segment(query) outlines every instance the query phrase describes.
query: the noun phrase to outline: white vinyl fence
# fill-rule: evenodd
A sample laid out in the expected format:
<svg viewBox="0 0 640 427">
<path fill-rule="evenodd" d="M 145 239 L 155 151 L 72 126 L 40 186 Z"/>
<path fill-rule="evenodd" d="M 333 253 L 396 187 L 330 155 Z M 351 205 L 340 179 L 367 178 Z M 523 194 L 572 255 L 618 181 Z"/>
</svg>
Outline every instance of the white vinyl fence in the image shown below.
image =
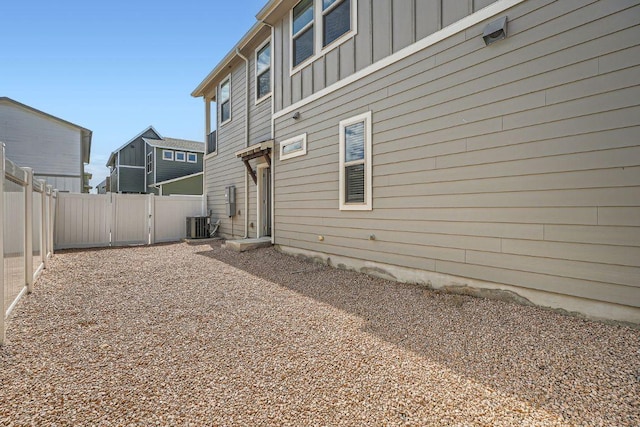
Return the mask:
<svg viewBox="0 0 640 427">
<path fill-rule="evenodd" d="M 204 216 L 206 212 L 204 196 L 155 196 L 151 194 L 120 194 L 114 193 L 96 194 L 58 193 L 54 239 L 55 249 L 130 245 L 177 241 L 186 236 L 186 218 L 192 216 Z"/>
<path fill-rule="evenodd" d="M 4 343 L 5 335 L 5 321 L 23 295 L 32 291 L 33 284 L 47 264 L 47 259 L 53 255 L 53 219 L 51 213 L 55 212 L 56 192 L 43 181 L 33 179 L 33 171 L 29 168 L 20 168 L 5 157 L 4 144 L 0 144 L 0 212 L 2 219 L 2 227 L 0 227 L 0 252 L 3 262 L 0 263 L 0 300 L 2 304 L 2 312 L 0 316 L 0 345 Z"/>
</svg>

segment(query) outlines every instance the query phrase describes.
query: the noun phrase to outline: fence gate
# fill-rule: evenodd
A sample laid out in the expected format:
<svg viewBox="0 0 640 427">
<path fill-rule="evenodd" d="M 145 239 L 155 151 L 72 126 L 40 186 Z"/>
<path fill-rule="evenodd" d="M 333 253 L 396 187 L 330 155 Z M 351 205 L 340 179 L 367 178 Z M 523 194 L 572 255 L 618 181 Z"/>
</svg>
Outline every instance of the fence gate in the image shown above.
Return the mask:
<svg viewBox="0 0 640 427">
<path fill-rule="evenodd" d="M 56 221 L 54 231 L 54 244 L 56 249 L 126 245 L 135 244 L 149 244 L 159 242 L 176 241 L 185 236 L 185 220 L 187 216 L 203 216 L 206 210 L 203 196 L 158 196 L 142 194 L 120 194 L 114 193 L 94 194 L 58 193 Z"/>
</svg>

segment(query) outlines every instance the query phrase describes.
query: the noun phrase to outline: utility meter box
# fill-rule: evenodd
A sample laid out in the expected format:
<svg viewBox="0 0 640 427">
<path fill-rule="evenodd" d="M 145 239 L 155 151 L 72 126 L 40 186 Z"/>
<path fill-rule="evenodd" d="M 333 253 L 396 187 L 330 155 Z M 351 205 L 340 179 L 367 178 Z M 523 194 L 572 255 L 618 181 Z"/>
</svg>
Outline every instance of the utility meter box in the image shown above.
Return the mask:
<svg viewBox="0 0 640 427">
<path fill-rule="evenodd" d="M 235 186 L 226 186 L 225 189 L 225 196 L 226 212 L 228 217 L 235 216 L 236 212 L 236 191 Z"/>
</svg>

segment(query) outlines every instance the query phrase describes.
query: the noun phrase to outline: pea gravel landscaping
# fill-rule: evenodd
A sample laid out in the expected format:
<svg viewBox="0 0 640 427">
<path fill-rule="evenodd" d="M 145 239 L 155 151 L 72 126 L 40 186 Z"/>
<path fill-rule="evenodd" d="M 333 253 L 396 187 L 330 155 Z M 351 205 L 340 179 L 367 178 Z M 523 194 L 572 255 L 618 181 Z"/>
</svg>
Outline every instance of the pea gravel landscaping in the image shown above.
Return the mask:
<svg viewBox="0 0 640 427">
<path fill-rule="evenodd" d="M 589 321 L 534 307 L 435 292 L 416 285 L 400 284 L 291 257 L 269 248 L 239 254 L 223 249 L 216 243 L 193 245 L 184 243 L 158 246 L 58 252 L 36 285 L 34 293 L 24 298 L 9 322 L 6 345 L 0 349 L 0 425 L 72 426 L 160 425 L 193 426 L 636 426 L 640 425 L 640 329 Z"/>
</svg>

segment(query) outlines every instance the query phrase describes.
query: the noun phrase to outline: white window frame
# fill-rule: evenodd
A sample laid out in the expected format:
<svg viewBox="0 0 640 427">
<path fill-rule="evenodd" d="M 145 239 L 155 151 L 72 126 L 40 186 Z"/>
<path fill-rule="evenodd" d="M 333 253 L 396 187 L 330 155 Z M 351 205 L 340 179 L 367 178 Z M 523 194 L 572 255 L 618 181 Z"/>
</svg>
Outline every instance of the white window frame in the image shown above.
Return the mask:
<svg viewBox="0 0 640 427">
<path fill-rule="evenodd" d="M 307 133 L 294 137 L 280 142 L 279 156 L 280 160 L 285 160 L 305 155 L 307 154 Z M 284 154 L 284 149 L 287 145 L 298 142 L 302 141 L 302 148 L 293 152 Z"/>
<path fill-rule="evenodd" d="M 322 46 L 323 42 L 323 16 L 337 7 L 342 0 L 331 6 L 325 11 L 322 10 L 322 0 L 313 0 L 314 14 L 314 20 L 309 25 L 313 25 L 314 47 L 314 53 L 308 58 L 296 66 L 293 65 L 293 36 L 292 32 L 293 24 L 293 9 L 299 2 L 294 5 L 289 12 L 289 63 L 290 76 L 292 76 L 317 59 L 322 57 L 345 42 L 353 37 L 357 34 L 357 6 L 358 0 L 351 0 L 351 17 L 351 29 L 326 46 Z M 301 33 L 307 26 L 300 30 Z"/>
<path fill-rule="evenodd" d="M 372 111 L 368 112 L 340 121 L 339 126 L 339 208 L 341 210 L 372 210 Z M 349 165 L 345 163 L 345 127 L 360 122 L 365 122 L 365 154 L 364 158 L 365 188 L 365 192 L 364 203 L 345 203 L 345 167 Z"/>
<path fill-rule="evenodd" d="M 271 45 L 271 39 L 269 38 L 264 42 L 255 50 L 254 57 L 254 71 L 255 87 L 254 96 L 256 105 L 271 97 L 273 92 L 273 86 L 274 78 L 272 70 L 273 70 L 273 48 L 274 47 L 270 46 L 270 58 L 268 72 L 269 70 L 270 76 L 270 89 L 269 93 L 258 98 L 258 76 L 258 55 L 259 51 L 263 49 L 267 44 Z M 260 74 L 264 74 L 267 70 L 265 70 Z"/>
<path fill-rule="evenodd" d="M 186 161 L 189 163 L 197 163 L 197 153 L 186 153 Z M 190 160 L 190 156 L 193 156 L 193 160 Z"/>
<path fill-rule="evenodd" d="M 149 174 L 153 172 L 153 150 L 148 153 L 147 152 L 146 160 L 147 158 L 146 169 L 146 174 Z"/>
<path fill-rule="evenodd" d="M 174 158 L 175 161 L 178 162 L 186 162 L 186 153 L 182 151 L 175 151 Z M 181 154 L 182 154 L 183 159 L 181 160 L 178 159 L 178 155 Z"/>
<path fill-rule="evenodd" d="M 162 155 L 162 159 L 166 161 L 173 161 L 174 159 L 174 152 L 173 150 L 169 150 L 163 149 Z M 167 157 L 166 155 L 167 153 L 170 154 L 170 157 Z"/>
<path fill-rule="evenodd" d="M 216 89 L 216 105 L 218 112 L 218 119 L 219 127 L 228 123 L 232 120 L 232 82 L 231 78 L 232 78 L 231 74 L 228 74 L 227 77 L 222 80 Z M 222 85 L 228 81 L 229 87 L 229 96 L 228 100 L 229 104 L 229 118 L 223 122 L 221 121 L 222 117 L 222 107 L 223 101 L 222 103 L 219 97 L 221 92 Z"/>
</svg>

